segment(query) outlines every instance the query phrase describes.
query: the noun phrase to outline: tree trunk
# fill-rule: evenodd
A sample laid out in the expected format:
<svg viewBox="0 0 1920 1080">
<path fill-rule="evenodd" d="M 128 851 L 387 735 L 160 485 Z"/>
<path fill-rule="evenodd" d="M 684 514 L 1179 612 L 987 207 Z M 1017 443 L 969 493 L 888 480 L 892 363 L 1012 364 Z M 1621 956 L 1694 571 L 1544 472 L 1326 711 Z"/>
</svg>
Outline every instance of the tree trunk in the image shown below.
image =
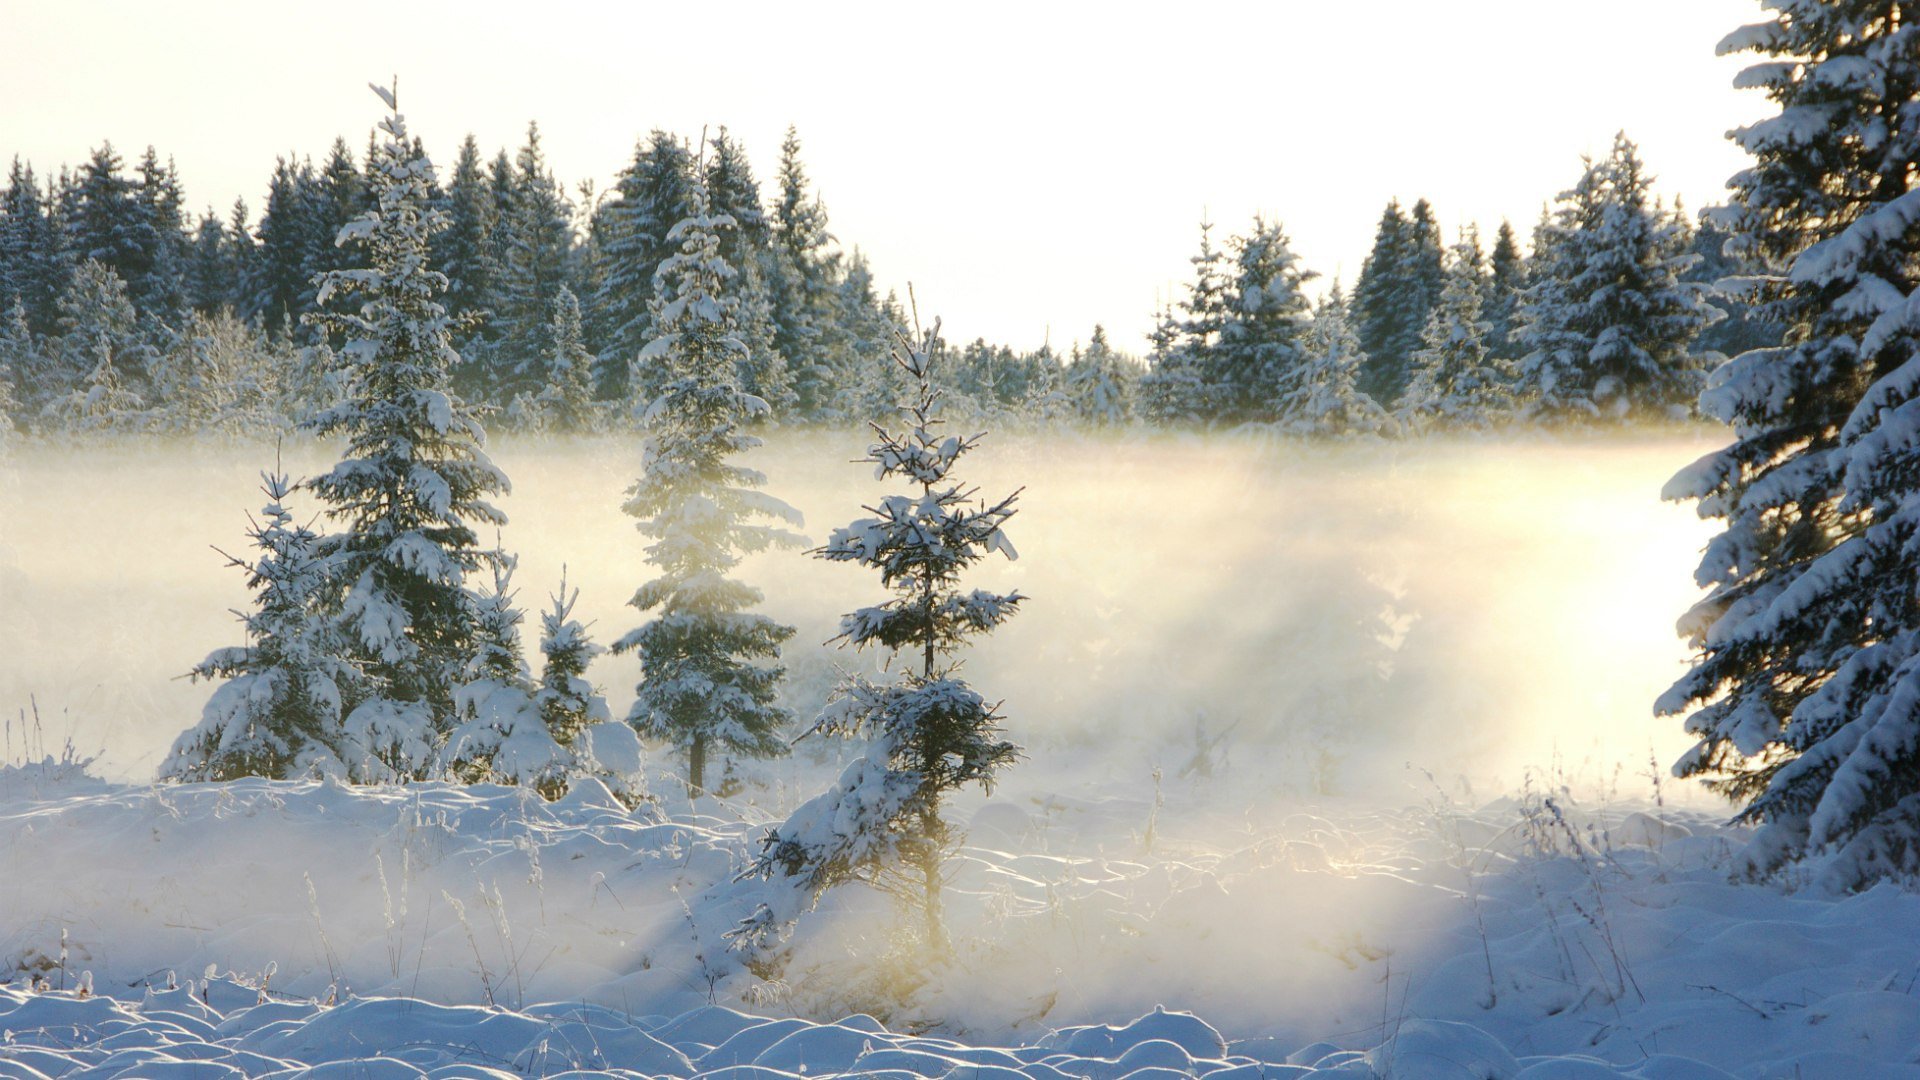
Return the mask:
<svg viewBox="0 0 1920 1080">
<path fill-rule="evenodd" d="M 704 792 L 704 777 L 707 748 L 707 736 L 703 733 L 695 733 L 690 744 L 688 760 L 688 798 L 690 802 Z"/>
<path fill-rule="evenodd" d="M 933 803 L 923 812 L 921 824 L 922 838 L 920 865 L 923 893 L 922 898 L 927 951 L 930 957 L 944 956 L 946 948 L 943 920 L 941 886 L 941 852 L 938 840 L 940 822 L 937 803 Z"/>
</svg>

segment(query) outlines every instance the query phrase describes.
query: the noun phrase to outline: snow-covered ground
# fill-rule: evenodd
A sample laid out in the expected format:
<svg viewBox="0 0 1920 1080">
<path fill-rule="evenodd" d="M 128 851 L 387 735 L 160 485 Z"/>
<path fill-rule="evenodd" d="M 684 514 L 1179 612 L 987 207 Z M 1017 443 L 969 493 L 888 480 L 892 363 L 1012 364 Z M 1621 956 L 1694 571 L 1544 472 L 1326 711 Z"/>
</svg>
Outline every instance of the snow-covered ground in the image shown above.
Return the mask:
<svg viewBox="0 0 1920 1080">
<path fill-rule="evenodd" d="M 740 912 L 730 884 L 766 816 L 747 802 L 671 803 L 633 815 L 590 788 L 554 805 L 505 788 L 358 789 L 260 782 L 168 787 L 110 785 L 69 771 L 12 767 L 0 772 L 0 962 L 15 980 L 0 990 L 0 1076 L 223 1076 L 315 1068 L 323 1076 L 464 1076 L 591 1069 L 759 1080 L 844 1073 L 1007 1080 L 1152 1080 L 1220 1071 L 1222 1080 L 1299 1075 L 1418 1077 L 1920 1077 L 1920 898 L 1890 886 L 1840 899 L 1727 882 L 1733 835 L 1699 812 L 1535 792 L 1469 809 L 1435 796 L 1397 810 L 1343 802 L 1241 805 L 1189 780 L 1152 794 L 1014 792 L 958 808 L 974 827 L 954 877 L 955 958 L 946 970 L 921 974 L 887 956 L 885 903 L 845 890 L 798 930 L 803 943 L 781 986 L 728 969 L 716 935 Z M 909 1009 L 886 996 L 927 977 Z M 57 988 L 33 993 L 27 971 Z"/>
<path fill-rule="evenodd" d="M 353 789 L 259 782 L 153 788 L 152 768 L 211 688 L 170 678 L 234 636 L 241 584 L 206 545 L 237 547 L 267 448 L 31 450 L 16 458 L 0 525 L 0 933 L 0 1076 L 224 1076 L 308 1068 L 338 1076 L 555 1072 L 574 1067 L 751 1080 L 857 1072 L 908 1080 L 1157 1080 L 1216 1071 L 1225 1080 L 1296 1075 L 1754 1077 L 1920 1077 L 1920 897 L 1891 887 L 1844 899 L 1727 881 L 1739 837 L 1692 787 L 1653 780 L 1686 740 L 1648 707 L 1685 654 L 1665 629 L 1693 597 L 1688 578 L 1706 529 L 1653 495 L 1712 436 L 1686 432 L 1629 441 L 1440 443 L 1260 453 L 1213 443 L 988 442 L 977 478 L 989 491 L 1025 484 L 1017 563 L 989 565 L 980 585 L 1032 594 L 1031 607 L 970 657 L 967 675 L 1003 708 L 1027 756 L 993 798 L 954 806 L 971 837 L 953 869 L 954 960 L 929 973 L 893 955 L 884 900 L 846 889 L 799 927 L 795 958 L 777 985 L 735 970 L 720 939 L 752 897 L 732 880 L 765 826 L 835 775 L 848 748 L 808 741 L 724 801 L 676 802 L 670 759 L 653 762 L 659 805 L 631 815 L 589 787 L 558 805 L 499 788 Z M 507 535 L 530 607 L 564 563 L 603 642 L 633 624 L 621 602 L 647 573 L 617 496 L 637 465 L 630 440 L 502 444 L 495 457 L 517 480 Z M 860 574 L 796 557 L 748 564 L 774 615 L 801 627 L 790 653 L 792 704 L 805 713 L 848 657 L 817 648 L 838 614 L 875 596 Z M 854 438 L 784 435 L 762 464 L 820 537 L 876 491 Z M 616 657 L 590 672 L 622 711 L 636 673 Z M 94 768 L 27 765 L 71 735 Z M 294 471 L 326 456 L 290 444 Z"/>
</svg>

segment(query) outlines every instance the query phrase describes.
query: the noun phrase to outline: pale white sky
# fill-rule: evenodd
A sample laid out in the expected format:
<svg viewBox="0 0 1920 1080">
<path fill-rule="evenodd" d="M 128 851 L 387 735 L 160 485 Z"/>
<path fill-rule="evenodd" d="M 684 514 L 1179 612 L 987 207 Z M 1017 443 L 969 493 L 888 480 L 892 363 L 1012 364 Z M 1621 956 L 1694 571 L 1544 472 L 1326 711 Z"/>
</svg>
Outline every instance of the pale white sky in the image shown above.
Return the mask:
<svg viewBox="0 0 1920 1080">
<path fill-rule="evenodd" d="M 868 251 L 884 286 L 914 281 L 924 313 L 943 315 L 950 337 L 1065 346 L 1104 321 L 1119 342 L 1139 349 L 1159 299 L 1184 284 L 1202 213 L 1234 233 L 1258 210 L 1283 220 L 1309 266 L 1352 283 L 1386 199 L 1430 197 L 1449 233 L 1466 220 L 1530 227 L 1542 203 L 1576 178 L 1581 153 L 1604 152 L 1617 128 L 1637 138 L 1663 189 L 1696 207 L 1715 200 L 1743 158 L 1723 137 L 1726 129 L 1765 114 L 1765 99 L 1728 88 L 1740 61 L 1712 55 L 1722 34 L 1761 15 L 1755 0 L 1372 0 L 1270 0 L 1264 3 L 1075 4 L 987 0 L 946 6 L 900 4 L 216 3 L 0 3 L 8 42 L 0 73 L 0 156 L 24 155 L 45 173 L 108 138 L 130 160 L 150 142 L 176 159 L 192 205 L 225 209 L 242 194 L 257 215 L 276 153 L 321 154 L 338 133 L 359 153 L 380 108 L 365 83 L 399 72 L 402 109 L 443 168 L 469 130 L 487 151 L 519 145 L 528 119 L 539 119 L 553 167 L 569 188 L 585 177 L 604 188 L 630 156 L 634 139 L 657 125 L 689 134 L 725 123 L 744 141 L 763 183 L 770 181 L 783 128 L 796 123 L 837 236 Z"/>
</svg>

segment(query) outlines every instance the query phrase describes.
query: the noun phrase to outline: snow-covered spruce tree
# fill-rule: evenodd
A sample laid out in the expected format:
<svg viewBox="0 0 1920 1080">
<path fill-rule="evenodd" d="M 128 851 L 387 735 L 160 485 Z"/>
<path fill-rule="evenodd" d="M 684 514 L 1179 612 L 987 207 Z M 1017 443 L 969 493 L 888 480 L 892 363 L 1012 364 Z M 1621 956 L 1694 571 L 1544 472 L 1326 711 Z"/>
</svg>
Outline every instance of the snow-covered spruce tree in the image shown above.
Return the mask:
<svg viewBox="0 0 1920 1080">
<path fill-rule="evenodd" d="M 1811 859 L 1828 885 L 1857 888 L 1883 876 L 1920 873 L 1920 601 L 1914 589 L 1920 559 L 1920 183 L 1920 8 L 1909 0 L 1775 0 L 1770 20 L 1733 32 L 1719 50 L 1763 54 L 1737 82 L 1765 90 L 1781 112 L 1732 133 L 1756 164 L 1732 178 L 1733 199 L 1717 216 L 1738 254 L 1764 268 L 1747 286 L 1761 316 L 1787 329 L 1783 345 L 1750 350 L 1716 369 L 1701 397 L 1703 411 L 1734 426 L 1735 441 L 1675 476 L 1666 495 L 1699 500 L 1700 514 L 1726 522 L 1695 575 L 1712 592 L 1680 621 L 1681 632 L 1701 651 L 1694 668 L 1656 703 L 1663 715 L 1692 710 L 1685 726 L 1701 740 L 1674 767 L 1745 803 L 1739 819 L 1763 825 L 1746 854 L 1755 875 Z"/>
<path fill-rule="evenodd" d="M 0 265 L 5 267 L 4 277 L 0 277 L 0 302 L 10 307 L 17 302 L 24 308 L 31 329 L 38 335 L 56 330 L 56 302 L 73 270 L 58 207 L 45 197 L 31 167 L 15 157 L 10 165 L 5 191 L 0 193 Z"/>
<path fill-rule="evenodd" d="M 503 783 L 530 786 L 550 799 L 564 792 L 569 761 L 567 753 L 549 733 L 534 703 L 535 687 L 525 660 L 519 630 L 523 615 L 514 604 L 511 583 L 515 560 L 504 555 L 493 565 L 493 589 L 476 597 L 472 633 L 473 648 L 454 690 L 454 727 L 447 733 L 441 763 L 447 774 L 464 783 Z"/>
<path fill-rule="evenodd" d="M 549 328 L 560 289 L 567 287 L 572 265 L 572 206 L 546 162 L 536 124 L 529 124 L 527 142 L 516 154 L 510 219 L 501 226 L 504 255 L 496 274 L 493 318 L 500 342 L 491 357 L 489 400 L 505 403 L 518 391 L 538 392 Z"/>
<path fill-rule="evenodd" d="M 59 336 L 48 374 L 48 385 L 41 389 L 43 409 L 64 401 L 63 411 L 71 412 L 76 390 L 83 401 L 96 387 L 111 386 L 115 393 L 124 392 L 130 400 L 145 401 L 153 348 L 144 334 L 126 283 L 107 265 L 89 258 L 77 265 L 57 303 Z M 109 426 L 121 428 L 139 427 L 139 421 L 121 420 Z"/>
<path fill-rule="evenodd" d="M 775 333 L 774 348 L 787 361 L 795 398 L 795 418 L 804 423 L 845 416 L 832 399 L 836 381 L 835 356 L 846 333 L 834 323 L 839 300 L 834 275 L 838 268 L 836 258 L 827 250 L 832 241 L 823 204 L 809 192 L 797 130 L 790 125 L 782 142 L 777 179 L 777 193 L 770 215 L 766 275 Z"/>
<path fill-rule="evenodd" d="M 1588 163 L 1575 187 L 1563 194 L 1553 215 L 1537 236 L 1535 257 L 1517 315 L 1520 350 L 1518 390 L 1531 416 L 1546 421 L 1662 418 L 1687 409 L 1700 384 L 1699 366 L 1690 348 L 1701 330 L 1721 316 L 1706 300 L 1706 287 L 1681 278 L 1697 258 L 1690 253 L 1691 230 L 1684 216 L 1651 200 L 1651 182 L 1634 144 L 1621 133 L 1607 159 Z"/>
<path fill-rule="evenodd" d="M 1510 222 L 1503 220 L 1497 233 L 1490 259 L 1490 272 L 1487 282 L 1486 315 L 1490 324 L 1488 343 L 1489 352 L 1498 360 L 1514 360 L 1513 335 L 1517 307 L 1527 279 L 1526 262 L 1519 249 L 1515 232 Z"/>
<path fill-rule="evenodd" d="M 357 311 L 317 313 L 309 320 L 348 339 L 338 354 L 348 382 L 344 400 L 318 413 L 309 424 L 320 436 L 343 436 L 348 444 L 342 462 L 307 483 L 342 530 L 322 538 L 316 546 L 328 569 L 325 615 L 339 622 L 346 660 L 360 666 L 369 680 L 368 694 L 349 705 L 341 751 L 353 780 L 423 779 L 436 771 L 441 739 L 454 721 L 454 693 L 478 644 L 480 599 L 468 584 L 468 576 L 499 561 L 498 552 L 480 547 L 476 526 L 500 526 L 506 518 L 485 499 L 508 490 L 507 478 L 484 454 L 485 433 L 475 414 L 451 392 L 448 373 L 458 358 L 449 340 L 449 318 L 437 298 L 447 285 L 444 276 L 428 268 L 429 240 L 446 219 L 431 203 L 432 165 L 410 141 L 391 92 L 375 88 L 390 109 L 369 167 L 375 207 L 342 228 L 337 242 L 361 247 L 369 266 L 324 274 L 317 299 L 323 306 L 338 296 L 359 298 Z"/>
<path fill-rule="evenodd" d="M 1079 423 L 1093 427 L 1112 428 L 1125 426 L 1133 420 L 1135 391 L 1140 375 L 1137 362 L 1113 349 L 1102 326 L 1096 325 L 1085 351 L 1077 350 L 1065 373 L 1064 389 L 1072 414 Z"/>
<path fill-rule="evenodd" d="M 731 936 L 761 970 L 777 965 L 780 944 L 793 921 L 835 885 L 860 880 L 890 893 L 919 914 L 921 944 L 930 956 L 946 949 L 942 909 L 943 862 L 959 837 L 941 813 L 945 795 L 971 783 L 990 787 L 999 771 L 1018 758 L 1019 748 L 1002 738 L 997 709 L 958 676 L 954 655 L 969 637 L 990 631 L 1015 614 L 1024 596 L 960 589 L 962 573 L 996 551 L 1014 559 L 1016 553 L 1004 532 L 1019 492 L 989 504 L 954 476 L 955 465 L 982 437 L 943 434 L 928 339 L 897 330 L 893 356 L 916 389 L 901 411 L 907 429 L 895 432 L 879 425 L 867 457 L 881 477 L 902 480 L 914 490 L 884 498 L 868 517 L 836 530 L 817 557 L 871 568 L 892 595 L 887 601 L 843 616 L 839 639 L 853 646 L 888 649 L 904 667 L 893 681 L 878 683 L 853 675 L 838 686 L 815 724 L 815 732 L 865 736 L 872 741 L 830 790 L 803 805 L 766 837 L 762 853 L 748 872 L 779 885 Z"/>
<path fill-rule="evenodd" d="M 594 429 L 598 415 L 593 399 L 595 372 L 598 362 L 585 346 L 580 305 L 571 289 L 562 285 L 555 300 L 544 359 L 543 384 L 533 402 L 543 429 L 567 432 L 584 432 Z"/>
<path fill-rule="evenodd" d="M 447 738 L 442 760 L 446 773 L 460 780 L 526 786 L 551 800 L 563 796 L 581 777 L 597 777 L 632 807 L 644 796 L 638 739 L 626 725 L 611 723 L 605 703 L 584 680 L 585 666 L 599 650 L 587 640 L 583 627 L 570 620 L 572 597 L 555 596 L 553 608 L 543 615 L 542 651 L 547 659 L 540 683 L 534 683 L 523 657 L 520 630 L 523 616 L 514 604 L 511 583 L 514 560 L 503 557 L 494 570 L 494 588 L 479 599 L 475 652 L 469 660 L 465 680 L 455 691 L 457 725 Z M 606 760 L 595 757 L 596 745 Z"/>
<path fill-rule="evenodd" d="M 256 553 L 251 559 L 230 557 L 230 564 L 243 571 L 255 596 L 253 610 L 238 614 L 247 631 L 248 645 L 216 650 L 190 671 L 193 679 L 224 679 L 206 705 L 199 723 L 179 736 L 160 769 L 161 778 L 188 781 L 218 781 L 253 775 L 279 779 L 343 772 L 338 753 L 343 702 L 353 695 L 360 677 L 334 640 L 335 626 L 316 611 L 328 579 L 315 551 L 317 536 L 294 518 L 286 503 L 295 486 L 281 473 L 263 473 L 267 505 L 248 531 Z"/>
<path fill-rule="evenodd" d="M 1165 427 L 1186 427 L 1211 423 L 1206 380 L 1226 317 L 1227 282 L 1224 267 L 1224 254 L 1211 245 L 1211 223 L 1202 221 L 1200 251 L 1191 260 L 1195 276 L 1178 308 L 1165 311 L 1154 332 L 1150 368 L 1142 377 L 1140 387 L 1140 410 L 1149 421 Z"/>
<path fill-rule="evenodd" d="M 578 599 L 578 589 L 569 591 L 564 575 L 559 590 L 551 596 L 551 604 L 542 614 L 542 635 L 540 646 L 545 661 L 537 695 L 539 709 L 548 729 L 561 745 L 573 746 L 581 733 L 591 726 L 612 720 L 606 702 L 585 678 L 587 667 L 607 649 L 592 641 L 585 626 L 571 616 Z"/>
<path fill-rule="evenodd" d="M 1184 349 L 1179 322 L 1172 306 L 1162 308 L 1149 335 L 1149 350 L 1146 369 L 1141 376 L 1137 389 L 1136 410 L 1143 420 L 1162 427 L 1184 427 L 1198 423 L 1201 384 L 1189 352 Z"/>
<path fill-rule="evenodd" d="M 81 382 L 66 394 L 51 401 L 42 412 L 49 428 L 73 435 L 100 435 L 140 431 L 147 427 L 150 415 L 141 396 L 124 386 L 109 341 L 103 336 L 92 339 L 95 356 L 94 363 Z"/>
<path fill-rule="evenodd" d="M 642 773 L 644 755 L 637 735 L 629 725 L 613 719 L 605 700 L 584 677 L 589 663 L 607 650 L 592 641 L 585 625 L 572 617 L 579 591 L 569 591 L 565 577 L 541 617 L 543 670 L 533 701 L 551 737 L 571 753 L 574 777 L 596 777 L 628 807 L 636 806 L 648 798 Z"/>
<path fill-rule="evenodd" d="M 1227 291 L 1219 340 L 1202 369 L 1208 410 L 1214 423 L 1225 426 L 1270 421 L 1273 402 L 1300 373 L 1303 344 L 1312 309 L 1302 290 L 1317 274 L 1302 267 L 1281 226 L 1256 217 L 1250 234 L 1232 239 L 1236 273 Z"/>
<path fill-rule="evenodd" d="M 1025 396 L 1016 409 L 1015 416 L 1041 430 L 1052 429 L 1073 415 L 1065 384 L 1065 369 L 1059 357 L 1044 341 L 1042 347 L 1029 357 L 1030 367 Z M 937 340 L 937 325 L 934 340 L 928 343 L 929 356 L 943 363 L 950 351 L 944 342 Z M 911 391 L 909 382 L 903 393 L 896 392 L 891 397 L 892 407 L 873 410 L 869 415 L 885 417 L 897 412 L 897 402 Z M 890 372 L 898 383 L 899 369 L 890 358 L 882 359 L 882 370 Z M 948 408 L 960 407 L 963 403 L 948 398 Z"/>
<path fill-rule="evenodd" d="M 475 651 L 455 695 L 457 723 L 446 739 L 441 762 L 447 774 L 465 783 L 496 783 L 529 787 L 550 800 L 563 796 L 583 776 L 598 779 L 630 807 L 645 799 L 639 740 L 628 726 L 613 722 L 605 702 L 583 677 L 588 663 L 602 650 L 587 638 L 584 627 L 570 617 L 577 594 L 568 594 L 565 583 L 542 618 L 541 648 L 546 662 L 536 685 L 523 658 L 520 630 L 523 616 L 513 601 L 512 577 L 514 560 L 504 557 L 494 570 L 494 588 L 480 597 Z"/>
<path fill-rule="evenodd" d="M 791 713 L 775 699 L 783 668 L 773 661 L 794 629 L 747 610 L 762 600 L 760 590 L 727 577 L 745 554 L 806 543 L 800 536 L 767 521 L 800 524 L 799 512 L 759 490 L 766 478 L 731 459 L 762 442 L 744 428 L 767 404 L 741 391 L 736 382 L 741 349 L 730 286 L 733 273 L 719 253 L 719 232 L 734 225 L 729 217 L 709 214 L 703 185 L 695 184 L 693 213 L 668 232 L 680 250 L 662 264 L 650 318 L 656 334 L 640 357 L 663 375 L 663 389 L 647 409 L 642 475 L 629 489 L 624 511 L 637 519 L 638 530 L 654 540 L 646 553 L 661 575 L 639 588 L 630 603 L 656 616 L 615 643 L 615 652 L 637 651 L 644 671 L 628 721 L 643 737 L 671 742 L 686 758 L 689 797 L 704 791 L 707 756 L 712 748 L 759 758 L 784 753 Z"/>
<path fill-rule="evenodd" d="M 1443 245 L 1430 203 L 1418 199 L 1410 214 L 1402 212 L 1397 201 L 1391 201 L 1383 212 L 1372 250 L 1363 264 L 1350 304 L 1352 320 L 1368 360 L 1359 385 L 1382 406 L 1394 406 L 1407 384 L 1412 353 L 1420 347 L 1420 333 L 1438 297 L 1442 279 Z"/>
<path fill-rule="evenodd" d="M 1439 303 L 1431 313 L 1422 334 L 1422 347 L 1413 354 L 1410 379 L 1396 412 L 1402 423 L 1414 428 L 1434 425 L 1483 429 L 1499 423 L 1513 412 L 1512 375 L 1491 355 L 1487 340 L 1492 325 L 1482 317 L 1484 280 L 1479 268 L 1478 238 L 1464 238 L 1454 248 Z"/>
<path fill-rule="evenodd" d="M 603 368 L 599 382 L 600 397 L 634 401 L 641 409 L 658 394 L 660 380 L 646 379 L 639 386 L 630 385 L 632 368 L 641 349 L 654 335 L 650 306 L 660 265 L 675 252 L 667 236 L 675 224 L 690 215 L 697 169 L 691 152 L 680 138 L 658 129 L 636 146 L 634 159 L 618 178 L 612 197 L 601 205 L 595 219 L 603 239 L 601 247 L 602 276 L 592 305 L 595 319 L 604 327 L 595 342 Z"/>
<path fill-rule="evenodd" d="M 1356 385 L 1367 359 L 1348 320 L 1346 299 L 1337 283 L 1315 309 L 1302 350 L 1302 360 L 1297 375 L 1282 386 L 1273 407 L 1278 429 L 1284 433 L 1309 437 L 1380 434 L 1395 428 L 1390 414 Z"/>
</svg>

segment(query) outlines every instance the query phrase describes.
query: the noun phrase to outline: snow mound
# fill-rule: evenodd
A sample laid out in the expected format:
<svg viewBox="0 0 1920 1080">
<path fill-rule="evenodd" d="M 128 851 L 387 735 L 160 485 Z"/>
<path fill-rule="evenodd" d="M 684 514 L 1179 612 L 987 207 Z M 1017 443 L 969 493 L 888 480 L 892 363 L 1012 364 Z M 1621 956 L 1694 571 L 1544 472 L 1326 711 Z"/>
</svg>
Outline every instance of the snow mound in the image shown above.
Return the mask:
<svg viewBox="0 0 1920 1080">
<path fill-rule="evenodd" d="M 710 798 L 631 812 L 590 784 L 555 804 L 500 786 L 374 788 L 259 781 L 154 787 L 109 785 L 78 775 L 8 787 L 0 801 L 0 850 L 31 873 L 0 873 L 0 1077 L 352 1075 L 466 1077 L 583 1074 L 786 1080 L 858 1073 L 907 1080 L 1272 1080 L 1284 1077 L 1632 1077 L 1640 1080 L 1909 1075 L 1920 1071 L 1920 1002 L 1911 942 L 1920 938 L 1920 896 L 1889 885 L 1844 897 L 1729 882 L 1739 836 L 1703 814 L 1649 805 L 1587 807 L 1526 797 L 1474 809 L 1314 804 L 1247 813 L 1245 806 L 1010 790 L 956 810 L 983 830 L 954 862 L 949 913 L 956 951 L 909 1008 L 879 993 L 889 903 L 857 888 L 838 892 L 800 930 L 787 984 L 766 985 L 728 964 L 720 934 L 751 910 L 736 881 L 773 811 Z"/>
</svg>

